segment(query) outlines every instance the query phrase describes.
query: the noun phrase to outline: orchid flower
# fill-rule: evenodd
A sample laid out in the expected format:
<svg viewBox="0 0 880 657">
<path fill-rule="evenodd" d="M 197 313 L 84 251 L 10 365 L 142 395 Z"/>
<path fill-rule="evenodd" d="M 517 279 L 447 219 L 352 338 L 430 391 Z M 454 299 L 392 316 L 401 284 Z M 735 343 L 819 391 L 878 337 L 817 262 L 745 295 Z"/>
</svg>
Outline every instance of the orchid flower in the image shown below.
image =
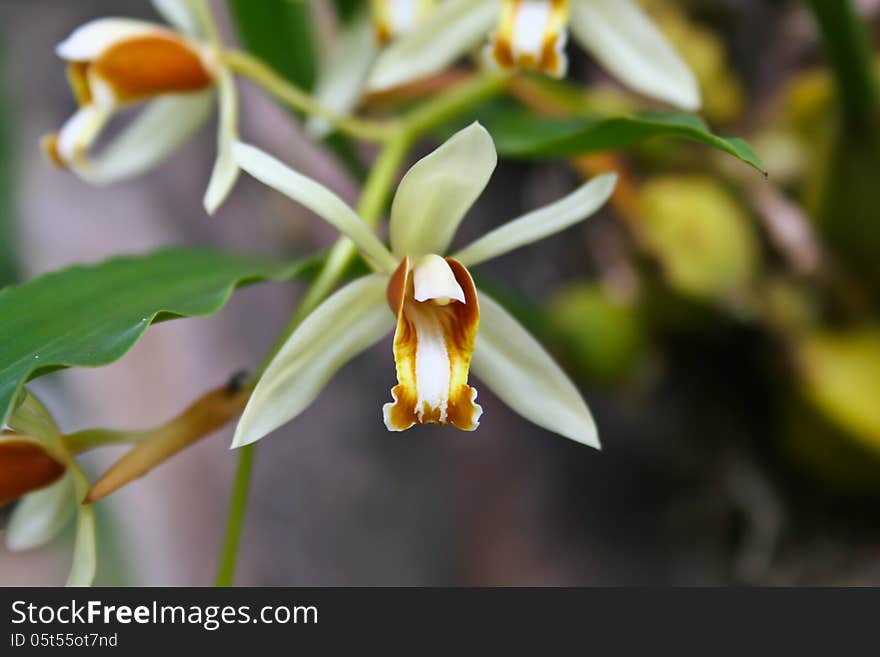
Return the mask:
<svg viewBox="0 0 880 657">
<path fill-rule="evenodd" d="M 439 0 L 370 0 L 370 11 L 360 13 L 351 19 L 350 24 L 342 28 L 320 72 L 315 89 L 315 97 L 323 105 L 341 115 L 349 114 L 358 104 L 364 91 L 367 76 L 380 50 L 414 30 L 426 20 L 437 4 Z M 319 117 L 311 117 L 307 123 L 308 132 L 317 137 L 324 137 L 332 131 L 332 126 L 325 120 Z"/>
<path fill-rule="evenodd" d="M 42 546 L 54 539 L 65 527 L 72 515 L 76 514 L 76 533 L 72 566 L 67 582 L 68 586 L 89 586 L 94 578 L 96 567 L 96 545 L 94 512 L 91 505 L 79 504 L 77 500 L 83 500 L 90 486 L 86 476 L 64 445 L 59 428 L 41 402 L 30 393 L 25 393 L 25 400 L 15 411 L 8 422 L 11 430 L 0 433 L 0 506 L 17 500 L 5 531 L 5 545 L 11 551 L 22 551 Z"/>
<path fill-rule="evenodd" d="M 516 69 L 537 71 L 555 77 L 564 76 L 568 65 L 564 52 L 569 29 L 575 40 L 617 78 L 638 92 L 689 111 L 700 109 L 701 100 L 696 78 L 666 39 L 634 0 L 446 0 L 418 27 L 381 53 L 371 71 L 367 84 L 371 91 L 385 90 L 439 71 L 483 43 L 483 59 L 491 67 L 504 70 Z"/>
<path fill-rule="evenodd" d="M 475 287 L 468 268 L 565 229 L 597 211 L 611 195 L 616 182 L 616 175 L 600 176 L 564 198 L 503 225 L 448 258 L 440 255 L 446 252 L 463 217 L 483 191 L 496 166 L 497 156 L 491 136 L 475 122 L 415 164 L 402 179 L 390 210 L 390 252 L 353 210 L 327 188 L 297 173 L 253 146 L 236 144 L 233 151 L 238 164 L 251 175 L 314 211 L 352 240 L 376 271 L 342 287 L 305 319 L 285 343 L 256 386 L 235 433 L 233 447 L 254 442 L 301 413 L 342 365 L 395 329 L 393 347 L 398 382 L 382 412 L 387 429 L 400 432 L 418 423 L 451 424 L 462 430 L 475 430 L 483 410 L 475 402 L 477 391 L 468 384 L 469 369 L 514 410 L 537 425 L 578 442 L 598 447 L 597 432 L 589 411 L 578 390 L 536 340 L 493 299 Z"/>
<path fill-rule="evenodd" d="M 220 111 L 218 154 L 204 201 L 207 211 L 213 213 L 225 199 L 239 174 L 230 153 L 231 144 L 236 138 L 237 96 L 232 75 L 222 64 L 215 30 L 203 0 L 154 0 L 154 7 L 177 29 L 150 22 L 124 18 L 100 18 L 82 25 L 56 47 L 57 54 L 68 63 L 68 78 L 79 108 L 58 132 L 44 136 L 42 143 L 44 153 L 54 163 L 93 184 L 107 184 L 138 175 L 158 165 L 202 126 L 207 121 L 218 94 Z M 146 102 L 150 103 L 139 116 L 94 157 L 90 152 L 110 120 L 125 108 Z"/>
</svg>

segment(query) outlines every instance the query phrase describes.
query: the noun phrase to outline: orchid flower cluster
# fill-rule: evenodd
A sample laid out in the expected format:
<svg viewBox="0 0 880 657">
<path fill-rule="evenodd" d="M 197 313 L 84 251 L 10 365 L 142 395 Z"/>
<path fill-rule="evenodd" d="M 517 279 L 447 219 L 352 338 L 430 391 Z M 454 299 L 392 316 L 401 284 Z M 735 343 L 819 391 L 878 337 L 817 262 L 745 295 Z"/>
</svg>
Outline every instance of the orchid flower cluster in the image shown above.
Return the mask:
<svg viewBox="0 0 880 657">
<path fill-rule="evenodd" d="M 598 449 L 598 432 L 579 390 L 536 339 L 493 298 L 476 287 L 470 269 L 576 225 L 599 210 L 614 193 L 616 175 L 600 175 L 555 202 L 500 225 L 466 247 L 449 254 L 457 228 L 489 182 L 498 160 L 493 136 L 468 113 L 472 104 L 463 103 L 450 118 L 465 126 L 405 172 L 391 201 L 387 247 L 376 231 L 399 166 L 413 141 L 428 132 L 395 135 L 389 123 L 370 123 L 387 143 L 390 165 L 375 164 L 372 203 L 356 212 L 327 188 L 239 138 L 236 76 L 257 70 L 266 90 L 302 112 L 313 136 L 361 125 L 351 114 L 367 94 L 399 87 L 440 72 L 470 54 L 478 72 L 498 88 L 517 71 L 564 77 L 568 34 L 619 80 L 645 95 L 690 111 L 699 107 L 699 93 L 692 73 L 633 0 L 373 0 L 338 34 L 312 96 L 288 84 L 280 93 L 277 77 L 241 53 L 225 49 L 205 0 L 153 0 L 167 24 L 107 17 L 84 24 L 58 45 L 78 108 L 59 131 L 45 136 L 42 147 L 49 161 L 98 186 L 138 175 L 160 164 L 206 123 L 215 106 L 219 110 L 217 155 L 204 197 L 205 210 L 213 214 L 229 195 L 241 170 L 312 211 L 346 237 L 331 252 L 310 306 L 248 389 L 232 447 L 248 446 L 301 414 L 343 364 L 393 332 L 393 355 L 397 381 L 378 417 L 391 432 L 431 423 L 472 431 L 493 419 L 483 414 L 471 373 L 520 416 L 553 433 Z M 20 498 L 5 534 L 9 549 L 28 549 L 52 539 L 75 509 L 79 519 L 71 584 L 90 584 L 95 571 L 94 520 L 88 502 L 98 499 L 73 457 L 75 450 L 39 401 L 27 392 L 0 440 L 0 505 Z M 114 487 L 141 475 L 185 445 L 169 444 L 166 430 L 161 449 L 142 450 L 113 471 Z M 106 144 L 96 149 L 105 129 L 123 109 L 143 106 L 142 114 Z M 355 248 L 372 272 L 341 285 L 347 256 Z"/>
</svg>

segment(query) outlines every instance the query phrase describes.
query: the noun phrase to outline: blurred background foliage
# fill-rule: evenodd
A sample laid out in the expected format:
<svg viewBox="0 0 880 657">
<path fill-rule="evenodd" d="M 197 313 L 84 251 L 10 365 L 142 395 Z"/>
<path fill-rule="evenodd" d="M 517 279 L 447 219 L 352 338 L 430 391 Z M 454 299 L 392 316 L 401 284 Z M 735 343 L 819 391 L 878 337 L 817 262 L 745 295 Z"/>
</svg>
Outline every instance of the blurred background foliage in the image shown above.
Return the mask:
<svg viewBox="0 0 880 657">
<path fill-rule="evenodd" d="M 0 288 L 16 281 L 15 248 L 15 214 L 13 196 L 14 154 L 11 146 L 12 142 L 10 132 L 11 121 L 14 110 L 11 100 L 6 73 L 6 58 L 2 40 L 0 40 L 0 155 L 0 226 Z"/>
<path fill-rule="evenodd" d="M 471 583 L 880 584 L 880 330 L 880 111 L 877 90 L 880 2 L 864 0 L 849 17 L 825 13 L 837 0 L 644 0 L 644 4 L 698 74 L 704 98 L 703 117 L 716 134 L 740 134 L 756 149 L 768 171 L 767 177 L 707 146 L 669 139 L 648 141 L 621 152 L 568 156 L 551 164 L 524 156 L 505 161 L 477 212 L 483 224 L 511 216 L 532 197 L 547 199 L 585 177 L 615 169 L 622 177 L 610 209 L 567 238 L 552 241 L 524 263 L 487 266 L 487 286 L 539 333 L 583 388 L 597 419 L 606 450 L 594 455 L 537 432 L 537 439 L 514 422 L 504 422 L 490 435 L 487 423 L 473 439 L 489 446 L 464 448 L 461 438 L 430 431 L 445 453 L 449 526 L 430 529 L 388 502 L 389 525 L 410 523 L 420 538 L 400 538 L 444 565 L 416 564 L 407 583 Z M 229 14 L 241 42 L 296 84 L 311 86 L 336 24 L 327 4 L 288 0 L 228 0 Z M 531 111 L 530 120 L 545 118 L 599 121 L 646 107 L 607 80 L 583 54 L 572 50 L 573 80 L 560 83 L 526 79 L 513 94 Z M 387 437 L 377 432 L 370 464 L 421 503 L 441 503 L 416 488 L 418 457 L 388 454 Z M 11 157 L 0 159 L 0 285 L 12 279 L 14 250 Z M 251 551 L 251 560 L 278 555 L 301 527 L 277 528 L 280 511 L 270 504 L 267 513 L 256 512 L 253 531 L 270 524 L 280 547 Z M 338 580 L 332 567 L 313 557 L 314 577 L 291 571 L 296 583 L 375 583 L 366 572 Z M 364 98 L 362 109 L 380 114 L 410 104 L 424 89 Z M 497 498 L 528 485 L 543 506 L 531 513 Z M 356 173 L 364 154 L 335 136 L 332 150 Z M 10 106 L 2 103 L 0 147 L 7 155 Z M 373 528 L 344 535 L 354 546 L 370 545 Z M 343 21 L 352 15 L 357 2 L 337 0 Z M 301 237 L 277 228 L 274 237 L 285 244 Z M 866 71 L 858 50 L 877 62 Z M 487 116 L 497 116 L 498 104 L 482 108 Z"/>
</svg>

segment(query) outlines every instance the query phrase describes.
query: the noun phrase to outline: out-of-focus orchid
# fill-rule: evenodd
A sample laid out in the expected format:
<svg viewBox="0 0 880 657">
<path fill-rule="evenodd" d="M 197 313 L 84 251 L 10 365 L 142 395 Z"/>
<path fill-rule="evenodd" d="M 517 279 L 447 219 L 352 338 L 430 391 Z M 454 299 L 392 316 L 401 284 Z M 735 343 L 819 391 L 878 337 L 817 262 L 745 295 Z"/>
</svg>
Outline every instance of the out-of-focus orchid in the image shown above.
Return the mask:
<svg viewBox="0 0 880 657">
<path fill-rule="evenodd" d="M 219 45 L 208 11 L 202 0 L 154 0 L 155 7 L 176 29 L 150 22 L 123 18 L 96 19 L 78 28 L 56 48 L 57 54 L 68 62 L 68 79 L 80 108 L 58 132 L 45 136 L 42 143 L 44 152 L 51 161 L 93 184 L 107 184 L 143 173 L 159 164 L 206 122 L 214 105 L 215 94 L 219 96 L 220 115 L 217 158 L 203 203 L 212 214 L 224 200 L 237 178 L 238 170 L 230 154 L 230 144 L 237 139 L 237 96 L 232 76 L 221 64 Z M 149 102 L 143 113 L 96 155 L 90 152 L 111 119 L 126 107 Z"/>
<path fill-rule="evenodd" d="M 372 68 L 368 80 L 368 89 L 376 91 L 387 89 L 439 71 L 489 39 L 483 50 L 484 61 L 495 68 L 534 70 L 556 77 L 565 75 L 567 62 L 563 51 L 569 29 L 575 41 L 589 52 L 613 75 L 636 91 L 687 110 L 700 108 L 700 92 L 694 75 L 665 38 L 634 0 L 446 0 L 418 27 L 383 51 Z"/>
<path fill-rule="evenodd" d="M 342 28 L 320 72 L 315 89 L 315 97 L 325 107 L 341 115 L 349 114 L 356 107 L 362 96 L 369 71 L 381 49 L 413 31 L 426 20 L 437 4 L 439 0 L 370 0 L 370 12 L 362 11 Z M 332 130 L 332 126 L 323 118 L 311 117 L 307 124 L 309 131 L 317 137 L 323 137 Z"/>
<path fill-rule="evenodd" d="M 7 422 L 11 431 L 4 431 L 0 437 L 0 504 L 17 501 L 6 528 L 4 538 L 6 547 L 12 551 L 28 550 L 44 545 L 53 539 L 63 530 L 71 516 L 76 514 L 76 534 L 72 566 L 67 582 L 68 586 L 89 586 L 94 578 L 96 567 L 95 521 L 92 506 L 77 503 L 84 499 L 89 488 L 89 482 L 70 452 L 65 446 L 59 428 L 41 402 L 31 394 L 25 392 L 25 398 Z"/>
<path fill-rule="evenodd" d="M 538 425 L 576 441 L 598 447 L 596 429 L 588 408 L 574 385 L 536 340 L 494 300 L 476 289 L 467 268 L 554 234 L 588 217 L 603 205 L 615 187 L 616 175 L 603 175 L 554 203 L 501 226 L 450 257 L 443 258 L 462 219 L 484 189 L 496 166 L 497 156 L 492 139 L 483 127 L 475 123 L 458 133 L 411 168 L 401 182 L 393 202 L 390 223 L 390 252 L 351 208 L 330 191 L 252 146 L 237 143 L 233 149 L 238 164 L 253 176 L 311 209 L 351 239 L 377 272 L 346 285 L 310 314 L 289 338 L 257 384 L 235 433 L 234 447 L 252 443 L 303 412 L 339 367 L 395 329 L 394 347 L 398 384 L 391 392 L 393 401 L 384 406 L 384 421 L 389 430 L 402 431 L 417 423 L 449 423 L 463 430 L 476 429 L 482 410 L 475 402 L 476 390 L 467 383 L 471 366 L 475 374 L 515 411 Z"/>
</svg>

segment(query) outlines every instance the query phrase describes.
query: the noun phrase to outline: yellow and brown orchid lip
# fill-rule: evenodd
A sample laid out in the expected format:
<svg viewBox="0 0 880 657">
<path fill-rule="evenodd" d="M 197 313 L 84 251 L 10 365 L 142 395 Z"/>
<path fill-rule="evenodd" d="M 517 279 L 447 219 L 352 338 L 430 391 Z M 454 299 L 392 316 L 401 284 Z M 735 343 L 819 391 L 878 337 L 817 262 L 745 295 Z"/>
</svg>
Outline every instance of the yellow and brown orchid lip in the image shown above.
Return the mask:
<svg viewBox="0 0 880 657">
<path fill-rule="evenodd" d="M 492 35 L 486 51 L 488 60 L 502 70 L 520 69 L 538 71 L 557 78 L 564 76 L 567 66 L 567 60 L 563 51 L 567 38 L 566 28 L 569 14 L 569 0 L 504 0 L 497 30 Z"/>
<path fill-rule="evenodd" d="M 38 445 L 28 440 L 8 440 L 0 444 L 0 505 L 6 504 L 28 493 L 53 483 L 65 473 L 65 466 L 54 459 Z"/>
<path fill-rule="evenodd" d="M 372 17 L 377 40 L 381 45 L 386 45 L 417 27 L 434 7 L 436 0 L 371 0 Z"/>
<path fill-rule="evenodd" d="M 416 424 L 452 424 L 459 429 L 470 431 L 477 428 L 482 409 L 476 402 L 477 390 L 468 385 L 469 369 L 479 323 L 479 307 L 475 285 L 467 269 L 456 260 L 428 254 L 414 262 L 406 257 L 390 279 L 387 290 L 388 303 L 398 320 L 393 345 L 398 383 L 391 391 L 394 402 L 385 404 L 382 412 L 388 430 L 403 431 Z"/>
</svg>

